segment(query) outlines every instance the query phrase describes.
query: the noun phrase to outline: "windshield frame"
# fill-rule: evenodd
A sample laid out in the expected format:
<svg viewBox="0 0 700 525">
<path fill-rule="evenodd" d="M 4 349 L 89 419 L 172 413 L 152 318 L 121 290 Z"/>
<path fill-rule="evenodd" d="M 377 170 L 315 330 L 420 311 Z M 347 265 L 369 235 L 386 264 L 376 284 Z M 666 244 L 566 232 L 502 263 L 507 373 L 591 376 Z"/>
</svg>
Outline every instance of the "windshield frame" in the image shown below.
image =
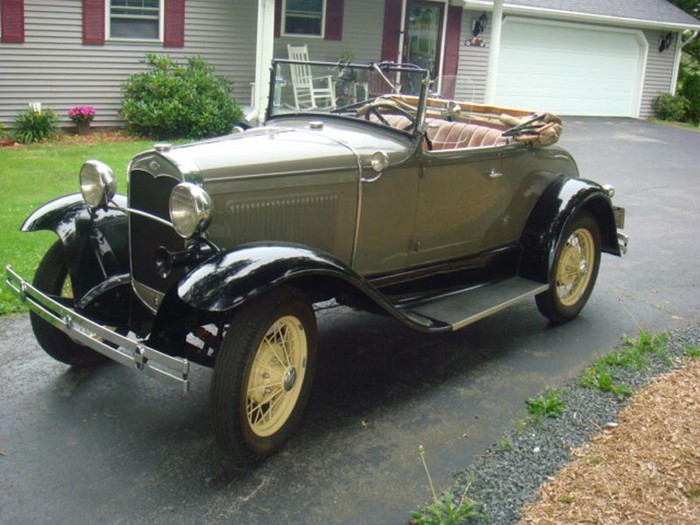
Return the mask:
<svg viewBox="0 0 700 525">
<path fill-rule="evenodd" d="M 399 64 L 392 62 L 357 63 L 345 61 L 334 62 L 318 61 L 304 61 L 285 59 L 273 59 L 270 70 L 270 76 L 268 102 L 265 114 L 265 122 L 278 118 L 284 118 L 300 116 L 312 116 L 316 118 L 323 116 L 343 117 L 342 113 L 333 114 L 329 111 L 294 111 L 274 114 L 275 92 L 275 86 L 278 79 L 277 71 L 280 66 L 294 64 L 300 64 L 318 67 L 337 68 L 340 72 L 341 68 L 351 68 L 369 71 L 378 71 L 383 75 L 390 73 L 420 74 L 420 83 L 421 87 L 416 112 L 416 122 L 410 132 L 395 130 L 407 135 L 414 137 L 423 131 L 426 108 L 426 102 L 431 82 L 430 72 L 426 69 L 410 64 Z M 357 104 L 358 106 L 363 102 L 370 102 L 380 97 L 371 97 L 366 100 L 345 106 L 349 108 Z M 395 95 L 402 97 L 402 93 L 387 93 L 388 96 Z"/>
</svg>

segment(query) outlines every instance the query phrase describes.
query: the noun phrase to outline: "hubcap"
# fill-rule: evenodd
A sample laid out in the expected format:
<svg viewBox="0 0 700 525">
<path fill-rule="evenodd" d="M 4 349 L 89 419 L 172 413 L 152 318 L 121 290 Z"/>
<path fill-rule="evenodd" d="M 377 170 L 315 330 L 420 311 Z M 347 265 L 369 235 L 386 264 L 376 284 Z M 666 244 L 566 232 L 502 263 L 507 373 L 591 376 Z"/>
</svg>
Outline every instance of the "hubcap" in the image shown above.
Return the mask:
<svg viewBox="0 0 700 525">
<path fill-rule="evenodd" d="M 279 431 L 289 418 L 298 400 L 304 379 L 307 356 L 307 345 L 306 336 L 300 320 L 293 316 L 285 316 L 273 323 L 266 333 L 254 355 L 252 365 L 246 383 L 246 412 L 248 423 L 255 434 L 261 437 L 267 437 Z"/>
<path fill-rule="evenodd" d="M 285 374 L 283 384 L 285 392 L 289 392 L 293 388 L 296 382 L 297 377 L 297 373 L 295 368 L 289 368 Z"/>
<path fill-rule="evenodd" d="M 562 249 L 558 262 L 556 273 L 556 291 L 561 303 L 566 306 L 571 306 L 578 302 L 587 290 L 591 277 L 590 269 L 593 265 L 595 251 L 593 238 L 589 230 L 581 228 L 576 230 L 570 235 Z"/>
</svg>

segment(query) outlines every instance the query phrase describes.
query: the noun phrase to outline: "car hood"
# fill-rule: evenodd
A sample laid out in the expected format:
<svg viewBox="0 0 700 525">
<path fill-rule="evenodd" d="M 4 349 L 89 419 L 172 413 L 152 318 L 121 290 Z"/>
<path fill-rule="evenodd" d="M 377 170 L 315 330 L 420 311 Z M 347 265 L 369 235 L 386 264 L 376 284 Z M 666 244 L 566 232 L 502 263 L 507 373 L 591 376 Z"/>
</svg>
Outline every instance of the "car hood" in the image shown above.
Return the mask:
<svg viewBox="0 0 700 525">
<path fill-rule="evenodd" d="M 370 126 L 355 126 L 334 122 L 326 124 L 319 122 L 281 121 L 264 127 L 251 129 L 244 132 L 207 141 L 172 148 L 160 153 L 181 170 L 184 179 L 198 179 L 204 181 L 212 181 L 223 178 L 238 178 L 324 171 L 369 169 L 372 154 L 380 150 L 386 153 L 394 164 L 408 158 L 412 142 L 408 138 L 394 136 L 391 132 L 376 133 Z"/>
</svg>

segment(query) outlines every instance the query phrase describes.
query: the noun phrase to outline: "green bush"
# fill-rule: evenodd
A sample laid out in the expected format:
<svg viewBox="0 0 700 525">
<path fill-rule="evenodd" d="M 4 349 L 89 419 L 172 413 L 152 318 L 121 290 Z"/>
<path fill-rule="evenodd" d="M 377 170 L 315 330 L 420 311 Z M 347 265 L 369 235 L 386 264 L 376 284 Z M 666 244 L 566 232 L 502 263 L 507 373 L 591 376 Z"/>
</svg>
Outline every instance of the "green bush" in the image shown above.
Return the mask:
<svg viewBox="0 0 700 525">
<path fill-rule="evenodd" d="M 685 97 L 689 102 L 689 106 L 687 112 L 687 119 L 695 123 L 700 123 L 700 74 L 689 74 L 684 80 L 681 90 L 681 95 Z"/>
<path fill-rule="evenodd" d="M 689 102 L 684 96 L 680 95 L 663 94 L 654 99 L 652 107 L 654 116 L 660 120 L 677 121 L 682 121 L 685 119 L 689 106 Z"/>
<path fill-rule="evenodd" d="M 242 117 L 242 111 L 231 95 L 231 83 L 228 79 L 215 75 L 215 68 L 200 57 L 189 57 L 185 64 L 178 63 L 168 56 L 150 54 L 142 61 L 148 65 L 148 71 L 132 75 L 122 86 L 123 95 L 122 116 L 127 122 L 127 128 L 130 132 L 159 139 L 171 138 L 205 138 L 229 133 Z"/>
<path fill-rule="evenodd" d="M 30 109 L 19 113 L 15 119 L 15 127 L 13 135 L 16 141 L 24 144 L 38 142 L 46 139 L 56 131 L 56 124 L 58 117 L 52 109 L 49 108 L 43 111 L 37 111 Z"/>
</svg>

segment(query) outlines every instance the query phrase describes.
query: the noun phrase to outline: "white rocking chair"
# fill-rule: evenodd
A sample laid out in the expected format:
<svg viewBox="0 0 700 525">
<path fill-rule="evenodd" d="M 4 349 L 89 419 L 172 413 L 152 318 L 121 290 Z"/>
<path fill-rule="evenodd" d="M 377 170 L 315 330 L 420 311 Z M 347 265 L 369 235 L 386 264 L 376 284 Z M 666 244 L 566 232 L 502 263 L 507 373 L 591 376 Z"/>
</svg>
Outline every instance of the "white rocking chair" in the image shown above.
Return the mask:
<svg viewBox="0 0 700 525">
<path fill-rule="evenodd" d="M 336 102 L 335 87 L 332 75 L 314 78 L 312 75 L 312 70 L 310 66 L 305 64 L 290 64 L 292 86 L 294 97 L 295 107 L 298 111 L 311 109 L 324 108 L 334 108 Z M 309 60 L 308 45 L 294 46 L 287 44 L 289 60 L 308 62 Z M 325 100 L 324 104 L 318 103 Z"/>
</svg>

